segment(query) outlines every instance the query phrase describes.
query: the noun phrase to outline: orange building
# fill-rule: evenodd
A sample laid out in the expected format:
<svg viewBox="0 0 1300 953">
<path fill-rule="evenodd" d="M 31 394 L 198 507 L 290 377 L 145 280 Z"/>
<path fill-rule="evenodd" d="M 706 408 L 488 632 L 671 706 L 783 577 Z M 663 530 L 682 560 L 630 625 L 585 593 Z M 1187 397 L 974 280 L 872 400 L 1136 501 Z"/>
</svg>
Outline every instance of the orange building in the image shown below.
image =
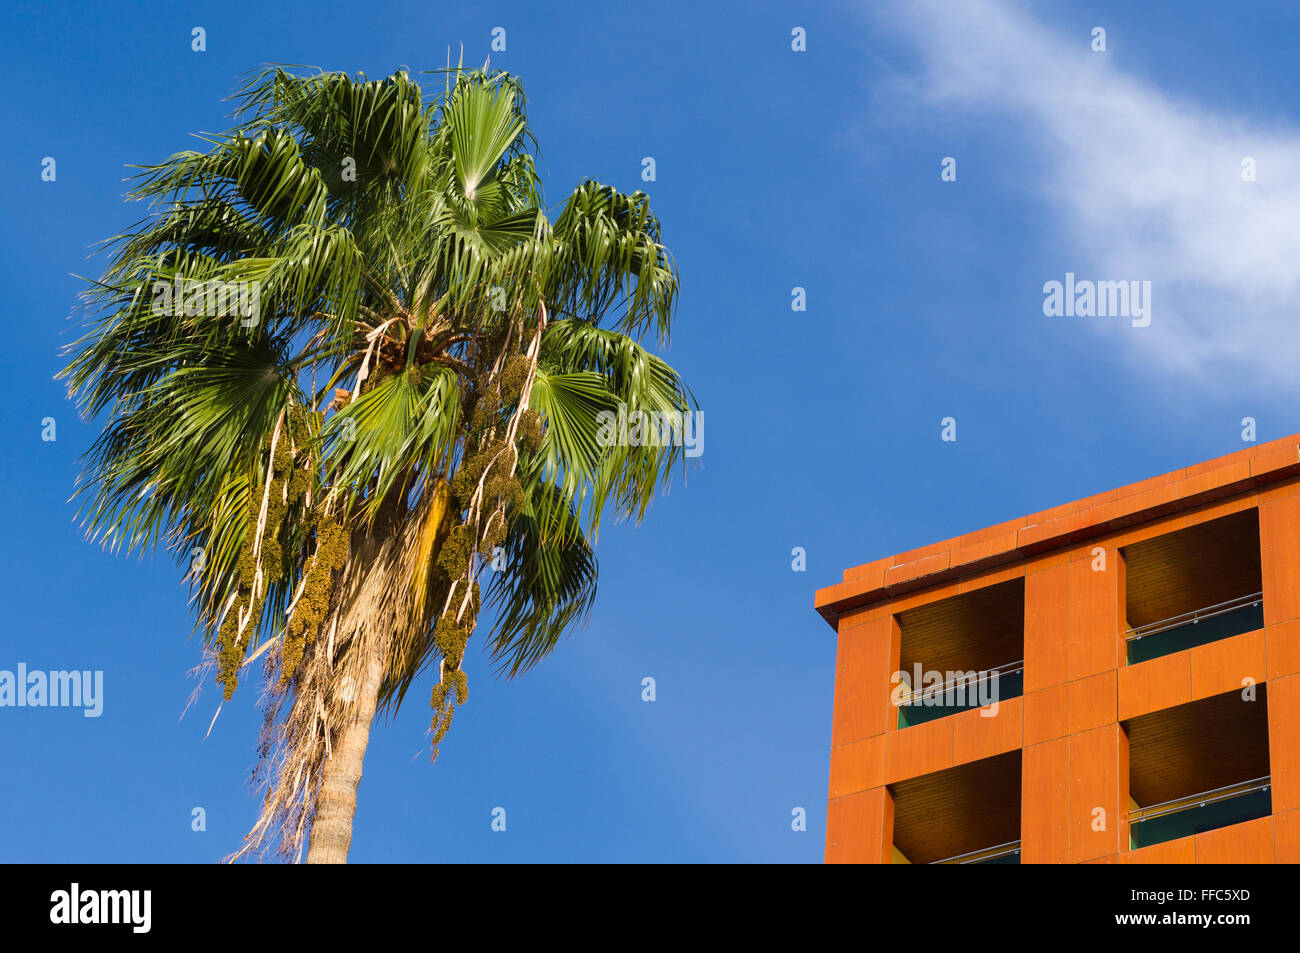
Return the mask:
<svg viewBox="0 0 1300 953">
<path fill-rule="evenodd" d="M 818 591 L 814 605 L 838 635 L 825 857 L 828 862 L 903 863 L 1300 863 L 1300 439 L 1296 435 L 848 570 L 840 583 Z"/>
</svg>

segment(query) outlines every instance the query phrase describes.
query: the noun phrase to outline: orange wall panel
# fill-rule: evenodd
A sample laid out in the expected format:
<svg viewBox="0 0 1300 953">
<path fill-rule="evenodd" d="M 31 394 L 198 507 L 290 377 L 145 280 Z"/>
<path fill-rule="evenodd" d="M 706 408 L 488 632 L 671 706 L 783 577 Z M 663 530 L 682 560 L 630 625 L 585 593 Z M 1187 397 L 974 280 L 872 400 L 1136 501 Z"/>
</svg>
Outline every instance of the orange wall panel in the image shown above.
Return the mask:
<svg viewBox="0 0 1300 953">
<path fill-rule="evenodd" d="M 956 584 L 956 591 L 961 594 L 1023 577 L 1025 573 L 1025 566 L 1023 562 L 1018 561 L 995 569 L 974 573 L 958 580 Z"/>
<path fill-rule="evenodd" d="M 1270 484 L 1260 489 L 1259 497 L 1261 505 L 1277 500 L 1300 495 L 1300 480 L 1293 478 Z M 1279 458 L 1261 453 L 1257 458 L 1262 473 L 1267 472 L 1264 468 L 1271 463 L 1281 462 Z M 1292 465 L 1296 462 L 1295 457 L 1297 447 L 1293 444 L 1287 452 L 1291 457 L 1287 465 Z M 1281 469 L 1276 466 L 1269 469 Z"/>
<path fill-rule="evenodd" d="M 828 804 L 825 862 L 830 863 L 880 863 L 892 855 L 892 798 L 883 786 L 830 800 Z"/>
<path fill-rule="evenodd" d="M 1118 717 L 1121 722 L 1143 714 L 1186 703 L 1191 700 L 1190 660 L 1187 652 L 1179 652 L 1135 665 L 1122 667 L 1118 672 Z"/>
<path fill-rule="evenodd" d="M 1013 750 L 1021 746 L 1023 734 L 1023 698 L 1014 698 L 998 703 L 997 714 L 984 717 L 992 708 L 970 710 L 951 716 L 954 726 L 954 747 L 953 764 L 961 764 Z"/>
<path fill-rule="evenodd" d="M 1029 746 L 1066 735 L 1068 731 L 1069 709 L 1069 684 L 1062 683 L 1024 696 L 1024 745 Z"/>
<path fill-rule="evenodd" d="M 1091 558 L 1076 559 L 1069 564 L 1070 584 L 1070 602 L 1068 679 L 1073 680 L 1115 669 L 1118 665 L 1120 640 L 1119 623 L 1123 608 L 1120 596 L 1123 574 L 1122 561 L 1114 550 L 1106 552 L 1106 570 L 1093 571 Z"/>
<path fill-rule="evenodd" d="M 1016 532 L 1026 524 L 1026 516 L 1008 521 L 963 534 L 958 539 L 958 547 L 965 547 L 997 537 L 1008 536 L 1014 536 Z"/>
<path fill-rule="evenodd" d="M 895 817 L 895 803 L 891 792 L 887 789 L 883 789 L 882 796 L 879 853 L 874 853 L 875 849 L 874 844 L 871 848 L 872 852 L 869 863 L 893 864 L 893 836 Z"/>
<path fill-rule="evenodd" d="M 954 567 L 975 562 L 1007 552 L 1016 548 L 1017 539 L 1015 530 L 1003 535 L 960 546 L 953 552 L 951 562 Z"/>
<path fill-rule="evenodd" d="M 864 740 L 833 748 L 831 752 L 829 798 L 837 798 L 884 784 L 885 734 L 880 734 Z"/>
<path fill-rule="evenodd" d="M 1189 836 L 1168 841 L 1147 847 L 1121 853 L 1121 863 L 1132 864 L 1191 864 L 1195 862 L 1195 836 Z"/>
<path fill-rule="evenodd" d="M 1257 507 L 1261 501 L 1257 493 L 1246 493 L 1226 500 L 1213 503 L 1198 507 L 1187 514 L 1187 526 L 1194 526 L 1240 512 Z"/>
<path fill-rule="evenodd" d="M 921 605 L 927 605 L 957 595 L 959 591 L 959 584 L 957 580 L 952 580 L 946 583 L 941 583 L 918 591 L 900 595 L 890 600 L 888 605 L 889 611 L 898 614 Z"/>
<path fill-rule="evenodd" d="M 1125 547 L 1173 532 L 1186 527 L 1188 518 L 1185 514 L 1174 514 L 1153 519 L 1117 530 L 1095 539 L 1088 545 L 1106 547 L 1108 551 Z"/>
<path fill-rule="evenodd" d="M 1277 863 L 1300 864 L 1300 809 L 1274 815 L 1275 858 Z"/>
<path fill-rule="evenodd" d="M 890 586 L 936 573 L 948 569 L 951 561 L 951 554 L 946 551 L 938 554 L 928 556 L 909 562 L 897 565 L 886 570 L 884 574 L 884 585 Z"/>
<path fill-rule="evenodd" d="M 1266 680 L 1264 629 L 1189 649 L 1187 653 L 1190 668 L 1191 698 L 1195 700 L 1230 691 L 1241 690 L 1247 678 L 1255 685 Z"/>
<path fill-rule="evenodd" d="M 1300 808 L 1300 674 L 1268 683 L 1267 696 L 1269 731 L 1269 751 L 1272 780 L 1272 810 L 1277 813 Z"/>
<path fill-rule="evenodd" d="M 1267 674 L 1269 679 L 1279 679 L 1288 675 L 1300 673 L 1300 619 L 1271 626 L 1265 628 Z"/>
<path fill-rule="evenodd" d="M 954 734 L 954 715 L 889 733 L 886 737 L 886 783 L 891 784 L 897 781 L 935 772 L 953 766 Z"/>
<path fill-rule="evenodd" d="M 1130 796 L 1130 753 L 1128 735 L 1121 725 L 1115 725 L 1117 753 L 1116 772 L 1118 777 L 1117 792 L 1117 804 L 1118 808 L 1116 830 L 1117 848 L 1121 850 L 1129 849 L 1131 838 L 1128 815 Z"/>
<path fill-rule="evenodd" d="M 1260 535 L 1265 623 L 1269 625 L 1300 617 L 1300 531 L 1300 496 L 1291 496 L 1269 499 L 1260 506 Z"/>
<path fill-rule="evenodd" d="M 1230 465 L 1248 461 L 1258 455 L 1259 445 L 1255 444 L 1222 456 L 1190 465 L 1184 469 L 1181 479 L 1185 479 L 1223 468 Z"/>
<path fill-rule="evenodd" d="M 1249 460 L 1237 460 L 1237 461 L 1221 465 L 1212 470 L 1194 475 L 1190 475 L 1179 484 L 1179 494 L 1184 497 L 1192 497 L 1225 487 L 1230 484 L 1241 483 L 1249 479 L 1250 475 Z M 1222 463 L 1222 461 L 1207 461 L 1207 463 L 1216 462 Z"/>
<path fill-rule="evenodd" d="M 1273 818 L 1269 816 L 1195 835 L 1196 864 L 1269 864 L 1275 862 Z"/>
<path fill-rule="evenodd" d="M 1070 563 L 1065 563 L 1059 566 L 1027 574 L 1025 581 L 1025 662 L 1024 685 L 1027 693 L 1065 682 L 1068 677 L 1070 602 Z"/>
<path fill-rule="evenodd" d="M 1127 786 L 1127 739 L 1117 724 L 1073 735 L 1068 738 L 1069 754 L 1069 861 L 1079 862 L 1117 852 L 1121 846 L 1120 832 L 1124 830 L 1128 799 Z"/>
<path fill-rule="evenodd" d="M 1069 732 L 1073 734 L 1117 722 L 1117 673 L 1112 671 L 1069 683 Z"/>
<path fill-rule="evenodd" d="M 1294 437 L 1287 439 L 1288 446 L 1279 446 L 1276 450 L 1270 451 L 1265 449 L 1265 445 L 1261 445 L 1256 459 L 1251 462 L 1251 470 L 1252 476 L 1261 476 L 1270 472 L 1290 468 L 1297 462 L 1297 450 L 1296 441 Z M 1294 483 L 1290 482 L 1289 486 L 1285 483 L 1276 489 L 1281 496 L 1288 489 L 1294 490 Z"/>
<path fill-rule="evenodd" d="M 889 702 L 890 678 L 898 670 L 900 638 L 899 629 L 893 616 L 886 615 L 864 623 L 842 627 L 838 637 L 832 736 L 832 747 L 840 746 L 885 732 L 889 727 L 891 717 L 896 718 L 896 710 Z"/>
<path fill-rule="evenodd" d="M 1069 739 L 1060 739 L 1027 747 L 1023 750 L 1022 779 L 1021 863 L 1063 863 L 1067 860 L 1069 841 L 1068 823 L 1069 819 L 1068 797 L 1069 787 Z"/>
<path fill-rule="evenodd" d="M 1111 503 L 1118 499 L 1120 495 L 1121 489 L 1117 488 L 1078 500 L 1070 504 L 1070 512 L 1083 512 L 1101 507 Z"/>
</svg>

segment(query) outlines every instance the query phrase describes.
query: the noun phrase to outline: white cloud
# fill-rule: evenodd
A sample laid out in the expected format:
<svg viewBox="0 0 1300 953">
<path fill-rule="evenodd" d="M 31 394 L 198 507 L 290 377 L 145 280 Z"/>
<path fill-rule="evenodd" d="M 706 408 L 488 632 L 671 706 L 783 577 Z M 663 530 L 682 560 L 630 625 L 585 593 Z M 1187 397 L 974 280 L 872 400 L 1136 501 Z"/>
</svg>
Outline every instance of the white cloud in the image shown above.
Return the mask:
<svg viewBox="0 0 1300 953">
<path fill-rule="evenodd" d="M 1144 363 L 1210 383 L 1245 370 L 1277 387 L 1296 388 L 1300 361 L 1300 131 L 1208 109 L 1121 70 L 1112 54 L 1092 52 L 1087 31 L 1065 37 L 999 0 L 899 0 L 880 9 L 880 20 L 920 54 L 921 73 L 899 88 L 929 107 L 979 113 L 1009 133 L 1009 149 L 1025 142 L 1042 153 L 1040 178 L 1026 183 L 1054 213 L 1026 225 L 1034 229 L 1064 228 L 1079 249 L 1079 278 L 1153 281 L 1153 326 L 1105 338 Z M 1241 181 L 1242 158 L 1255 158 L 1259 177 L 1253 184 Z"/>
</svg>

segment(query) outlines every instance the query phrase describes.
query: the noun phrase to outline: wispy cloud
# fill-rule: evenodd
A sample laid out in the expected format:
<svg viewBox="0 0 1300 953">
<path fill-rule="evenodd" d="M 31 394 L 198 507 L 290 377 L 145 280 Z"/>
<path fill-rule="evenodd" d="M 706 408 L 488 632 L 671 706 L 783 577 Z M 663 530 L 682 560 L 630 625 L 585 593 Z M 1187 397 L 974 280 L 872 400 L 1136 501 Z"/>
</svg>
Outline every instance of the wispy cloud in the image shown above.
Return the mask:
<svg viewBox="0 0 1300 953">
<path fill-rule="evenodd" d="M 1300 131 L 1207 108 L 1122 70 L 1110 54 L 1092 52 L 1087 33 L 1066 36 L 1045 27 L 1021 9 L 999 0 L 898 0 L 878 7 L 880 22 L 918 52 L 921 71 L 900 87 L 914 103 L 974 112 L 1020 139 L 1043 153 L 1038 180 L 1025 183 L 1053 207 L 1033 228 L 1066 228 L 1079 249 L 1081 278 L 1148 279 L 1154 283 L 1153 325 L 1109 338 L 1146 364 L 1209 383 L 1243 367 L 1289 391 L 1300 379 L 1300 175 Z M 1256 160 L 1257 182 L 1242 181 L 1242 158 Z"/>
</svg>

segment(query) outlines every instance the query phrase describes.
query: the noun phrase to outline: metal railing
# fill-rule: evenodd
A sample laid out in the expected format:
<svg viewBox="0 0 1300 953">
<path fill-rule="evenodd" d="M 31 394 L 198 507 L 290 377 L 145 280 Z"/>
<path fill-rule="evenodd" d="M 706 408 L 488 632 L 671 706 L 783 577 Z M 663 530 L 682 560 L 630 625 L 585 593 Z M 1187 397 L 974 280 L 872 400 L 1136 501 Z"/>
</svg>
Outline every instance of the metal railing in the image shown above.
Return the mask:
<svg viewBox="0 0 1300 953">
<path fill-rule="evenodd" d="M 1130 811 L 1128 816 L 1131 823 L 1137 823 L 1154 818 L 1195 808 L 1203 807 L 1209 804 L 1259 791 L 1268 790 L 1271 786 L 1271 774 L 1262 777 L 1179 798 Z"/>
<path fill-rule="evenodd" d="M 983 862 L 1009 855 L 1019 853 L 1021 844 L 1020 839 L 1006 843 L 961 854 L 931 862 L 935 864 L 966 864 Z"/>
<path fill-rule="evenodd" d="M 1013 675 L 1024 671 L 1024 659 L 991 669 L 982 670 L 973 677 L 968 677 L 964 674 L 949 680 L 939 685 L 919 690 L 914 690 L 902 698 L 898 707 L 912 706 L 922 702 L 928 698 L 939 696 L 970 686 L 977 686 L 995 675 L 999 677 Z"/>
<path fill-rule="evenodd" d="M 1262 591 L 1199 609 L 1179 614 L 1168 618 L 1129 629 L 1125 637 L 1126 641 L 1134 641 L 1166 631 L 1236 611 L 1240 609 L 1259 605 L 1262 600 Z"/>
</svg>

